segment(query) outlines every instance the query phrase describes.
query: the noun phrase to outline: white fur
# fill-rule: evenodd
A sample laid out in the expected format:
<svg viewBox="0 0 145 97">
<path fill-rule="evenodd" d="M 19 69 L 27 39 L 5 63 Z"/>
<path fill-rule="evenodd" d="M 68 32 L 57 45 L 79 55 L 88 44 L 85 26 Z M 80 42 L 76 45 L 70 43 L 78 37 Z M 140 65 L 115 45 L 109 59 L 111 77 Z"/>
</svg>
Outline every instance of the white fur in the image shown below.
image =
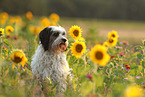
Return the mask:
<svg viewBox="0 0 145 97">
<path fill-rule="evenodd" d="M 61 27 L 52 26 L 48 26 L 51 28 L 52 32 L 52 36 L 50 36 L 50 40 L 52 39 L 51 43 L 52 41 L 51 49 L 45 51 L 42 44 L 40 42 L 40 45 L 38 46 L 32 59 L 31 65 L 32 71 L 33 74 L 35 75 L 39 74 L 38 75 L 43 81 L 46 77 L 50 77 L 54 85 L 57 84 L 56 89 L 56 95 L 57 95 L 61 92 L 65 90 L 67 86 L 67 80 L 66 82 L 67 77 L 70 73 L 70 69 L 67 61 L 66 60 L 66 56 L 64 52 L 64 50 L 67 46 L 68 41 L 64 34 L 62 33 L 66 33 L 65 29 Z M 55 37 L 53 35 L 55 33 L 59 33 L 59 36 L 54 40 L 53 40 Z M 64 41 L 61 39 L 66 39 L 66 41 L 64 44 L 60 44 Z"/>
<path fill-rule="evenodd" d="M 33 57 L 31 64 L 32 72 L 34 75 L 38 74 L 42 79 L 46 79 L 45 78 L 50 76 L 51 80 L 52 80 L 53 84 L 57 84 L 58 82 L 57 88 L 56 86 L 56 91 L 60 92 L 65 90 L 63 89 L 66 89 L 66 79 L 69 73 L 69 69 L 70 71 L 68 64 L 66 60 L 66 56 L 63 52 L 59 54 L 52 53 L 47 51 L 44 51 L 43 46 L 42 48 L 42 44 L 40 44 L 37 49 L 34 56 Z"/>
<path fill-rule="evenodd" d="M 53 31 L 57 31 L 66 32 L 64 28 L 60 26 L 49 26 L 50 29 L 51 27 Z"/>
</svg>

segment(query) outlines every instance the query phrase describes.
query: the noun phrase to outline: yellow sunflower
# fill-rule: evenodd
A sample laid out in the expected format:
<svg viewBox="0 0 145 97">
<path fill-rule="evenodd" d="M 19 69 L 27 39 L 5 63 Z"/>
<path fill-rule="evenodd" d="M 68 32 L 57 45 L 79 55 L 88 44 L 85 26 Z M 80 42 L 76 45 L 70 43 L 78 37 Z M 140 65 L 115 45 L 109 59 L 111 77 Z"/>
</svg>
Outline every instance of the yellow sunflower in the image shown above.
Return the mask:
<svg viewBox="0 0 145 97">
<path fill-rule="evenodd" d="M 1 19 L 0 21 L 0 25 L 4 25 L 6 22 L 6 20 L 5 19 Z"/>
<path fill-rule="evenodd" d="M 6 26 L 5 30 L 6 28 L 6 34 L 9 35 L 10 35 L 10 33 L 14 31 L 14 28 L 11 26 Z"/>
<path fill-rule="evenodd" d="M 116 46 L 118 40 L 115 38 L 111 38 L 107 40 L 108 45 L 112 47 Z"/>
<path fill-rule="evenodd" d="M 42 28 L 38 26 L 39 27 L 35 26 L 34 25 L 33 32 L 35 35 L 39 35 L 40 31 L 41 33 Z"/>
<path fill-rule="evenodd" d="M 20 24 L 22 23 L 22 18 L 19 16 L 12 17 L 12 15 L 9 20 L 9 24 L 15 24 L 13 23 Z"/>
<path fill-rule="evenodd" d="M 31 11 L 28 11 L 26 14 L 26 18 L 30 20 L 33 18 L 33 15 Z"/>
<path fill-rule="evenodd" d="M 51 26 L 57 26 L 57 23 L 52 21 L 50 25 Z"/>
<path fill-rule="evenodd" d="M 43 27 L 31 25 L 28 26 L 30 27 L 28 27 L 30 31 L 31 32 L 36 35 L 40 35 L 39 34 L 43 28 Z"/>
<path fill-rule="evenodd" d="M 81 36 L 81 32 L 82 32 L 80 28 L 80 27 L 77 26 L 77 25 L 73 25 L 75 26 L 72 26 L 68 32 L 69 34 L 70 32 L 70 36 L 71 35 L 73 39 L 79 39 Z"/>
<path fill-rule="evenodd" d="M 59 20 L 59 15 L 55 13 L 53 13 L 48 17 L 54 22 L 58 22 Z"/>
<path fill-rule="evenodd" d="M 15 17 L 10 16 L 9 23 L 10 24 L 14 24 L 15 22 Z"/>
<path fill-rule="evenodd" d="M 81 36 L 78 40 L 78 41 L 85 42 L 85 39 L 82 37 Z"/>
<path fill-rule="evenodd" d="M 16 16 L 15 19 L 15 20 L 17 24 L 21 24 L 22 22 L 22 18 L 20 16 Z"/>
<path fill-rule="evenodd" d="M 93 48 L 91 49 L 90 54 L 90 58 L 92 61 L 93 62 L 102 66 L 104 66 L 109 62 L 110 58 L 110 57 L 107 53 L 107 48 L 104 46 L 97 44 L 99 45 L 97 45 Z"/>
<path fill-rule="evenodd" d="M 108 38 L 116 38 L 116 39 L 120 36 L 118 36 L 116 31 L 112 30 L 114 31 L 108 33 Z"/>
<path fill-rule="evenodd" d="M 104 42 L 103 45 L 104 46 L 108 48 L 109 46 L 108 42 Z"/>
<path fill-rule="evenodd" d="M 2 12 L 1 15 L 1 19 L 5 19 L 4 20 L 8 19 L 8 13 L 6 12 Z"/>
<path fill-rule="evenodd" d="M 71 50 L 72 56 L 73 54 L 76 58 L 80 58 L 83 54 L 85 52 L 86 48 L 85 42 L 81 42 L 77 41 L 74 43 L 72 43 L 72 45 L 70 49 L 71 49 Z"/>
<path fill-rule="evenodd" d="M 133 86 L 135 85 L 131 86 L 127 87 L 127 88 L 124 93 L 124 97 L 142 97 L 143 96 L 143 92 L 141 88 L 137 86 Z"/>
<path fill-rule="evenodd" d="M 0 28 L 0 35 L 1 37 L 4 33 L 4 29 L 2 28 Z"/>
<path fill-rule="evenodd" d="M 42 26 L 46 27 L 50 26 L 50 22 L 48 18 L 47 17 L 43 17 L 40 22 Z"/>
<path fill-rule="evenodd" d="M 14 63 L 13 64 L 13 68 L 12 66 L 13 70 L 15 66 L 15 63 L 20 63 L 22 64 L 22 67 L 24 67 L 26 61 L 27 62 L 28 59 L 25 57 L 25 55 L 22 50 L 15 50 L 11 53 L 10 60 L 12 60 Z"/>
</svg>

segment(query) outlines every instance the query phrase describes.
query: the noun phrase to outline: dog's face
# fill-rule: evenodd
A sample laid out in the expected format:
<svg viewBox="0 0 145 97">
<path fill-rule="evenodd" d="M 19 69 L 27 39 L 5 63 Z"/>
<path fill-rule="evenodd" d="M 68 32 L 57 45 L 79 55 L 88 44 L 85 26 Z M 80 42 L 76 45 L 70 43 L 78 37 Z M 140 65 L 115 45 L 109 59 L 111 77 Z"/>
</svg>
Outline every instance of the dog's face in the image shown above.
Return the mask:
<svg viewBox="0 0 145 97">
<path fill-rule="evenodd" d="M 39 35 L 39 38 L 44 49 L 45 51 L 49 50 L 47 51 L 58 53 L 63 51 L 66 50 L 66 49 L 68 45 L 68 41 L 66 37 L 66 33 L 65 29 L 59 26 L 60 27 L 54 26 L 50 26 L 46 28 L 41 31 Z"/>
</svg>

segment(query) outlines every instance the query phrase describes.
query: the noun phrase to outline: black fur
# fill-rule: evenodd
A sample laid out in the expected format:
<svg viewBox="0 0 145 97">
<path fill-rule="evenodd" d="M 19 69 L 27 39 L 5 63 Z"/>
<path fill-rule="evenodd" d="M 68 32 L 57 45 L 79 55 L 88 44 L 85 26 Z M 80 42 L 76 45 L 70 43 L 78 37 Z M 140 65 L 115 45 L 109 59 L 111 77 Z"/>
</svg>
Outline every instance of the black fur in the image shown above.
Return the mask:
<svg viewBox="0 0 145 97">
<path fill-rule="evenodd" d="M 41 42 L 42 46 L 43 46 L 45 51 L 49 50 L 50 44 L 50 37 L 52 33 L 51 29 L 52 31 L 52 28 L 46 27 L 46 28 L 42 30 L 39 34 L 39 38 Z"/>
</svg>

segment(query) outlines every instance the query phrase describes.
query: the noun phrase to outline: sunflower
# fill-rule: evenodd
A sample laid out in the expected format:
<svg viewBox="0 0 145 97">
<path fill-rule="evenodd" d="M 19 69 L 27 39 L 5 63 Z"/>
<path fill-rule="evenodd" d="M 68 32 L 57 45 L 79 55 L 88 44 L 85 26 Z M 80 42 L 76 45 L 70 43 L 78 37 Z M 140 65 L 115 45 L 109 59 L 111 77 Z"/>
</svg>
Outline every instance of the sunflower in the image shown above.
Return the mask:
<svg viewBox="0 0 145 97">
<path fill-rule="evenodd" d="M 77 40 L 84 42 L 85 42 L 85 39 L 82 37 L 81 37 Z"/>
<path fill-rule="evenodd" d="M 48 17 L 54 22 L 58 22 L 59 20 L 59 15 L 55 13 L 53 13 Z"/>
<path fill-rule="evenodd" d="M 57 26 L 57 23 L 52 21 L 50 25 L 51 26 Z"/>
<path fill-rule="evenodd" d="M 6 12 L 2 12 L 1 15 L 1 19 L 5 19 L 4 20 L 8 19 L 8 13 Z"/>
<path fill-rule="evenodd" d="M 15 50 L 11 53 L 10 60 L 12 60 L 14 62 L 13 65 L 13 70 L 15 66 L 15 63 L 21 63 L 23 68 L 24 66 L 26 61 L 28 60 L 25 56 L 25 55 L 22 50 Z"/>
<path fill-rule="evenodd" d="M 31 20 L 33 17 L 33 15 L 31 11 L 28 11 L 26 14 L 26 18 L 29 20 Z"/>
<path fill-rule="evenodd" d="M 4 33 L 4 29 L 2 28 L 0 28 L 0 35 L 1 37 Z"/>
<path fill-rule="evenodd" d="M 5 19 L 1 19 L 0 21 L 0 25 L 4 25 L 6 22 L 6 20 Z"/>
<path fill-rule="evenodd" d="M 9 24 L 15 24 L 13 23 L 20 24 L 22 23 L 22 18 L 20 16 L 16 16 L 14 17 L 10 17 L 9 22 Z"/>
<path fill-rule="evenodd" d="M 21 24 L 22 22 L 22 18 L 19 16 L 15 16 L 15 20 L 17 24 Z"/>
<path fill-rule="evenodd" d="M 36 35 L 40 35 L 39 34 L 43 28 L 43 27 L 36 26 L 32 25 L 28 25 L 30 26 L 28 27 L 31 32 Z"/>
<path fill-rule="evenodd" d="M 81 42 L 77 41 L 74 43 L 72 43 L 72 45 L 70 49 L 73 51 L 71 51 L 72 55 L 73 55 L 77 58 L 80 58 L 83 54 L 85 52 L 86 48 L 85 42 Z"/>
<path fill-rule="evenodd" d="M 42 26 L 46 27 L 50 26 L 50 22 L 48 18 L 47 17 L 43 17 L 40 22 Z"/>
<path fill-rule="evenodd" d="M 109 38 L 107 41 L 107 42 L 109 46 L 114 47 L 117 43 L 117 39 L 115 38 Z"/>
<path fill-rule="evenodd" d="M 108 47 L 109 47 L 109 46 L 108 42 L 104 42 L 103 45 L 103 46 Z"/>
<path fill-rule="evenodd" d="M 70 36 L 71 35 L 73 39 L 79 39 L 81 36 L 81 32 L 82 32 L 80 28 L 80 27 L 77 26 L 77 25 L 73 25 L 75 26 L 72 26 L 68 32 L 69 34 L 70 32 Z"/>
<path fill-rule="evenodd" d="M 14 28 L 11 26 L 6 26 L 5 30 L 6 28 L 6 34 L 9 35 L 10 35 L 10 33 L 14 31 Z"/>
<path fill-rule="evenodd" d="M 116 38 L 116 39 L 120 36 L 118 36 L 116 31 L 112 30 L 114 31 L 108 33 L 108 37 L 111 38 Z"/>
<path fill-rule="evenodd" d="M 143 92 L 141 88 L 139 86 L 133 85 L 128 87 L 127 87 L 124 93 L 124 97 L 142 97 L 143 96 Z"/>
<path fill-rule="evenodd" d="M 107 48 L 106 47 L 99 44 L 97 45 L 93 48 L 91 49 L 90 54 L 90 58 L 93 62 L 102 66 L 104 66 L 109 62 L 110 58 L 111 57 L 107 54 L 106 50 L 107 52 Z"/>
<path fill-rule="evenodd" d="M 41 33 L 42 28 L 38 26 L 39 27 L 35 26 L 34 25 L 33 32 L 35 35 L 39 35 L 40 31 Z"/>
</svg>

